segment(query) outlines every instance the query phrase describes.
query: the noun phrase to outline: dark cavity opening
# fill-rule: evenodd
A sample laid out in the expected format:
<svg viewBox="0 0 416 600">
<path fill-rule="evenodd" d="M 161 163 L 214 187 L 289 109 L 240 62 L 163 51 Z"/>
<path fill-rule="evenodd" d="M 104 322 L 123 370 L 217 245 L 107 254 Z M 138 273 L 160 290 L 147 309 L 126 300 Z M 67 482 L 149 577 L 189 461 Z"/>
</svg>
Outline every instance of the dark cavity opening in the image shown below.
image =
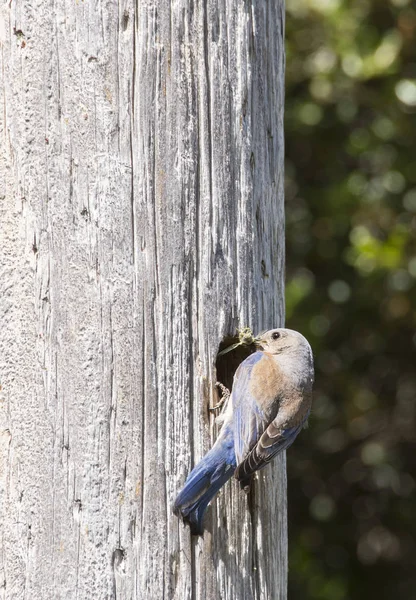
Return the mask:
<svg viewBox="0 0 416 600">
<path fill-rule="evenodd" d="M 254 343 L 249 345 L 242 344 L 220 356 L 217 355 L 216 364 L 217 381 L 221 383 L 231 391 L 232 390 L 233 378 L 238 366 L 249 356 L 256 351 L 256 347 Z M 238 343 L 239 339 L 238 335 L 233 336 L 225 336 L 219 346 L 218 353 L 232 345 Z"/>
</svg>

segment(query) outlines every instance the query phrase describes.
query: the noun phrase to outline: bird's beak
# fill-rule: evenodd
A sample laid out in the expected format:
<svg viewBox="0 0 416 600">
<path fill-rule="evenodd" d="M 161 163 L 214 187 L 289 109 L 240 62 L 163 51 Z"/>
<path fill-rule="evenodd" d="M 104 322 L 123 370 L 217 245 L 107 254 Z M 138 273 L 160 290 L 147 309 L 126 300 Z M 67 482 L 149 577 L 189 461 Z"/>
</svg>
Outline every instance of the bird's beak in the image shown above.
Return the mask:
<svg viewBox="0 0 416 600">
<path fill-rule="evenodd" d="M 263 348 L 265 343 L 266 343 L 266 340 L 262 339 L 259 337 L 254 339 L 254 343 L 257 347 L 262 348 Z"/>
</svg>

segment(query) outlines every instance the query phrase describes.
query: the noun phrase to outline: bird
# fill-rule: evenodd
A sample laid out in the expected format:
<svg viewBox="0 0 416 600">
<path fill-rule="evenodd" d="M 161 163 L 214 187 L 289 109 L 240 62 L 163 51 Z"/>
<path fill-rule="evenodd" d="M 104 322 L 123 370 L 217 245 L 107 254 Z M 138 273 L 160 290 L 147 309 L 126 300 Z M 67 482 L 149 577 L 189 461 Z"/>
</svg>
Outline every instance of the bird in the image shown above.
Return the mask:
<svg viewBox="0 0 416 600">
<path fill-rule="evenodd" d="M 190 525 L 191 535 L 203 535 L 203 518 L 208 505 L 223 485 L 234 475 L 245 492 L 249 492 L 254 473 L 264 468 L 277 455 L 289 447 L 306 424 L 311 409 L 314 372 L 312 350 L 306 338 L 298 332 L 287 328 L 276 328 L 260 334 L 254 339 L 258 349 L 241 362 L 235 373 L 231 393 L 220 417 L 222 427 L 215 443 L 190 473 L 173 506 L 174 513 Z"/>
</svg>

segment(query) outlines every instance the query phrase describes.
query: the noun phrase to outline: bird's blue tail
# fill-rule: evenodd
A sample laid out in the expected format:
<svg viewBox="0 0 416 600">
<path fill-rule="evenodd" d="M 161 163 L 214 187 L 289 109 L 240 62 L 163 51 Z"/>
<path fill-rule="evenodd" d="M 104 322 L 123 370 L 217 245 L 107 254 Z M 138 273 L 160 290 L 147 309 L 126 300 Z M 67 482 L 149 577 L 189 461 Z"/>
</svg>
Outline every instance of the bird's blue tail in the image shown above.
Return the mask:
<svg viewBox="0 0 416 600">
<path fill-rule="evenodd" d="M 204 513 L 209 503 L 219 490 L 232 476 L 236 467 L 233 434 L 230 426 L 225 426 L 213 447 L 202 459 L 189 475 L 182 490 L 176 499 L 174 506 L 174 513 L 182 517 L 184 521 L 189 523 L 192 535 L 201 535 L 203 531 L 202 521 Z"/>
</svg>

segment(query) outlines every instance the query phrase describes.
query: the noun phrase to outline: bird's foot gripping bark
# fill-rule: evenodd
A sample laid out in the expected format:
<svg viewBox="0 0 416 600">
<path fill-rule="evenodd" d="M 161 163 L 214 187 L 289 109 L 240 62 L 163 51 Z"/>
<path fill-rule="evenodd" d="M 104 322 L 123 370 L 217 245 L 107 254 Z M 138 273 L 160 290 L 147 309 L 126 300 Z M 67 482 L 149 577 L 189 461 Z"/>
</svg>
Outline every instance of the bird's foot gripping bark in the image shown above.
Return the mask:
<svg viewBox="0 0 416 600">
<path fill-rule="evenodd" d="M 216 382 L 216 386 L 221 390 L 221 397 L 218 403 L 214 406 L 210 408 L 209 407 L 210 412 L 214 412 L 221 409 L 225 403 L 229 400 L 231 394 L 230 390 L 221 383 L 220 382 Z"/>
<path fill-rule="evenodd" d="M 247 494 L 250 492 L 252 483 L 253 481 L 253 475 L 249 475 L 249 476 L 241 480 L 240 481 L 240 488 Z"/>
</svg>

